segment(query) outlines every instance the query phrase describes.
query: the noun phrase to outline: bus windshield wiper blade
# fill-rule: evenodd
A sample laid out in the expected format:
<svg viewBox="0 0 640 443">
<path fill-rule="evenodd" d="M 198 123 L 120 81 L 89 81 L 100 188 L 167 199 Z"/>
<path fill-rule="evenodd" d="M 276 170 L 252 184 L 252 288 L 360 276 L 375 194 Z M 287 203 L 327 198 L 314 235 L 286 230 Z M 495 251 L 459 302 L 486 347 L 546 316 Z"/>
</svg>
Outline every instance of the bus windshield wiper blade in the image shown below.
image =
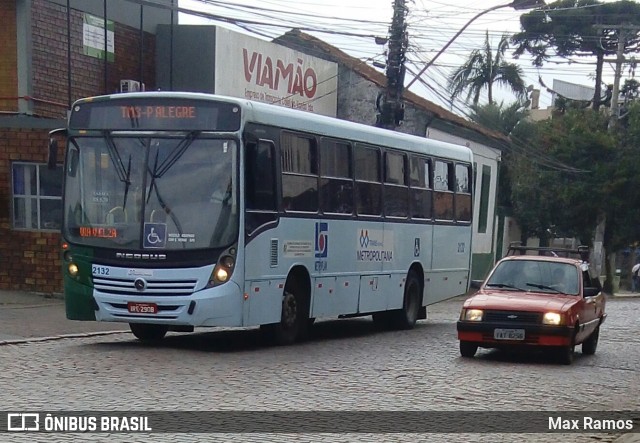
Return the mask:
<svg viewBox="0 0 640 443">
<path fill-rule="evenodd" d="M 153 171 L 149 171 L 151 175 L 151 182 L 150 182 L 148 194 L 147 193 L 146 203 L 148 203 L 151 196 L 152 191 L 156 185 L 157 172 L 158 166 L 159 150 L 156 150 L 156 152 Z"/>
<path fill-rule="evenodd" d="M 104 137 L 106 141 L 108 153 L 115 167 L 118 177 L 121 182 L 127 183 L 129 180 L 130 167 L 131 155 L 129 161 L 129 171 L 126 171 L 121 157 L 113 139 L 110 134 L 108 130 L 104 132 Z"/>
<path fill-rule="evenodd" d="M 171 168 L 190 146 L 200 133 L 200 131 L 191 131 L 186 137 L 179 142 L 169 155 L 156 170 L 155 166 L 153 175 L 159 178 L 161 177 Z"/>
<path fill-rule="evenodd" d="M 125 187 L 123 203 L 123 210 L 125 209 L 127 200 L 128 191 L 131 183 L 130 178 L 131 166 L 131 162 L 132 158 L 130 153 L 128 161 L 128 164 L 125 177 Z"/>
</svg>

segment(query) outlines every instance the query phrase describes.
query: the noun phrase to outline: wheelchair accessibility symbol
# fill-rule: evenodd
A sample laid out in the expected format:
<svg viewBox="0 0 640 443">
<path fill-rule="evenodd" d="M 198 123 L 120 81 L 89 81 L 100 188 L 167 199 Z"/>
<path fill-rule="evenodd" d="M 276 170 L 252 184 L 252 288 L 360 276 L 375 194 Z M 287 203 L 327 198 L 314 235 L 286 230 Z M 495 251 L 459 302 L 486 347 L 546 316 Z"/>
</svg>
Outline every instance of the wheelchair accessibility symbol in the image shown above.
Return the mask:
<svg viewBox="0 0 640 443">
<path fill-rule="evenodd" d="M 164 248 L 166 244 L 166 224 L 160 223 L 144 223 L 144 235 L 143 248 Z"/>
</svg>

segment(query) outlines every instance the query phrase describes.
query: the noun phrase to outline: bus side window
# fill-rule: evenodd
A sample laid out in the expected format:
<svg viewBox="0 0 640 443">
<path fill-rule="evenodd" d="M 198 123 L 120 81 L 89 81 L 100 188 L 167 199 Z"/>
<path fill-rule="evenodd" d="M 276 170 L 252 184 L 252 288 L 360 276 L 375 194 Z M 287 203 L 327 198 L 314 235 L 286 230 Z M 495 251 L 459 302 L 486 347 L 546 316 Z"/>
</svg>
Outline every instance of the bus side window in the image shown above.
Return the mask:
<svg viewBox="0 0 640 443">
<path fill-rule="evenodd" d="M 284 132 L 281 135 L 282 194 L 283 210 L 288 211 L 300 211 L 318 213 L 318 160 L 316 140 L 312 137 L 296 133 Z"/>
<path fill-rule="evenodd" d="M 434 167 L 434 214 L 436 219 L 445 220 L 453 220 L 454 216 L 454 183 L 455 175 L 453 171 L 453 163 L 437 160 L 436 159 Z"/>
<path fill-rule="evenodd" d="M 430 219 L 432 216 L 431 162 L 431 160 L 417 156 L 411 156 L 410 161 L 411 211 L 411 216 L 416 219 Z"/>
<path fill-rule="evenodd" d="M 472 206 L 471 195 L 471 174 L 470 165 L 456 164 L 455 167 L 455 177 L 456 181 L 455 192 L 455 217 L 457 221 L 467 222 L 471 222 L 471 210 Z"/>
<path fill-rule="evenodd" d="M 247 144 L 246 151 L 245 186 L 246 196 L 246 208 L 249 210 L 261 210 L 276 211 L 275 186 L 275 149 L 273 143 L 266 141 L 260 141 L 256 143 Z"/>
</svg>

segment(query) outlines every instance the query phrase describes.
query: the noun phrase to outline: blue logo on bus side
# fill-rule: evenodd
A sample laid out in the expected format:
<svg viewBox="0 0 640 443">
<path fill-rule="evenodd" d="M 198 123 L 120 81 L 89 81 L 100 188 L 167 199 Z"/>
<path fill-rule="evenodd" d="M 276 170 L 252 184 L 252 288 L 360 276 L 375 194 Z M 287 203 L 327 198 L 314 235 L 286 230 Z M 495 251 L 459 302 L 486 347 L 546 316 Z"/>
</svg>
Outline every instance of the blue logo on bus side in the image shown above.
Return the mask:
<svg viewBox="0 0 640 443">
<path fill-rule="evenodd" d="M 328 223 L 324 222 L 316 222 L 315 227 L 315 258 L 326 258 L 328 251 Z"/>
<path fill-rule="evenodd" d="M 361 229 L 360 232 L 360 237 L 359 239 L 361 248 L 367 248 L 369 244 L 369 239 L 368 230 Z"/>
</svg>

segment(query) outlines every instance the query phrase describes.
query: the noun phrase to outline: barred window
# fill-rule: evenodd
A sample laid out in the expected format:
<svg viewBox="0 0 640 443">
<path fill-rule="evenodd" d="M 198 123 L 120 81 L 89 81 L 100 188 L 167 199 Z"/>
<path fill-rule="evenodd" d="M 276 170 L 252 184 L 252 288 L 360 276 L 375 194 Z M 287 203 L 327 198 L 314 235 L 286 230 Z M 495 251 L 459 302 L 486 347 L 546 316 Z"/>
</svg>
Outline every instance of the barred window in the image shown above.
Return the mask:
<svg viewBox="0 0 640 443">
<path fill-rule="evenodd" d="M 60 230 L 62 221 L 62 185 L 63 175 L 62 166 L 58 166 L 51 171 L 46 164 L 18 162 L 13 162 L 12 170 L 13 228 L 18 229 L 43 230 Z"/>
</svg>

